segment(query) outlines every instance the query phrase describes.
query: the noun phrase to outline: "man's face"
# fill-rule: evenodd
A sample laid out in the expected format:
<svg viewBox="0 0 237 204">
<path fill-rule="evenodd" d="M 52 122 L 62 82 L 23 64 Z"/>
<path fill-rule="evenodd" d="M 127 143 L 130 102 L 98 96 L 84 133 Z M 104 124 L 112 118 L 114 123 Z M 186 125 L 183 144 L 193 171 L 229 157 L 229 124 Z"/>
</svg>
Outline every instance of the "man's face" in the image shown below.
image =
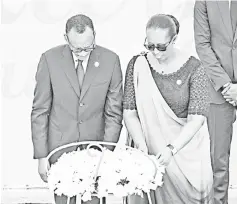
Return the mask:
<svg viewBox="0 0 237 204">
<path fill-rule="evenodd" d="M 95 38 L 93 30 L 89 27 L 87 26 L 84 32 L 82 33 L 78 33 L 75 28 L 72 28 L 65 37 L 72 51 L 78 59 L 83 60 L 86 56 L 90 54 L 90 52 L 94 49 L 95 43 Z"/>
</svg>

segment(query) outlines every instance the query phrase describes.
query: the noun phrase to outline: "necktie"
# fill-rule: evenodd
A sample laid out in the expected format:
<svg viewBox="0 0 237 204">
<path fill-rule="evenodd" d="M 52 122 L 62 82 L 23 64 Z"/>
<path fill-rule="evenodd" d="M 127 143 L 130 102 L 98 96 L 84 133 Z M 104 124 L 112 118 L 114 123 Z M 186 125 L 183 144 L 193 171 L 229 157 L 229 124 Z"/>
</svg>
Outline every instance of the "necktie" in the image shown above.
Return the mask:
<svg viewBox="0 0 237 204">
<path fill-rule="evenodd" d="M 233 34 L 235 35 L 235 32 L 237 24 L 237 0 L 231 0 L 230 7 L 230 13 L 232 25 Z"/>
<path fill-rule="evenodd" d="M 84 76 L 84 70 L 82 64 L 83 61 L 82 60 L 78 60 L 78 63 L 76 69 L 78 79 L 80 91 L 82 88 Z"/>
</svg>

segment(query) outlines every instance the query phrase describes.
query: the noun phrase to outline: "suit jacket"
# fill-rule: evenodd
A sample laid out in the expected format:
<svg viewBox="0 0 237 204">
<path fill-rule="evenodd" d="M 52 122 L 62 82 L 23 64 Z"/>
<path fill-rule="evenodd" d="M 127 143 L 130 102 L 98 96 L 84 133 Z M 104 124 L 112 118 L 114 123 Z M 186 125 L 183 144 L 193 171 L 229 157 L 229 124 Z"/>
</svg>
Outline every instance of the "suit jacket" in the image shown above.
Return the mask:
<svg viewBox="0 0 237 204">
<path fill-rule="evenodd" d="M 36 75 L 36 85 L 34 95 L 33 106 L 31 116 L 32 137 L 34 149 L 34 158 L 37 159 L 45 157 L 54 149 L 65 144 L 80 141 L 89 141 L 87 140 L 100 141 L 117 142 L 119 137 L 122 126 L 122 97 L 123 93 L 122 82 L 122 74 L 119 57 L 111 51 L 105 48 L 98 46 L 91 52 L 86 71 L 81 92 L 80 91 L 72 54 L 68 45 L 62 45 L 51 49 L 42 54 L 38 67 Z M 50 161 L 54 162 L 63 152 L 75 150 L 75 148 L 68 148 L 53 155 Z"/>
<path fill-rule="evenodd" d="M 211 90 L 210 91 L 211 95 L 212 103 L 220 104 L 225 102 L 220 89 L 223 85 L 229 82 L 237 83 L 237 29 L 233 31 L 231 21 L 229 9 L 229 5 L 228 1 L 218 1 L 199 0 L 195 2 L 194 13 L 194 29 L 196 48 L 199 57 L 203 64 L 206 69 L 208 75 L 213 86 L 210 86 Z"/>
</svg>

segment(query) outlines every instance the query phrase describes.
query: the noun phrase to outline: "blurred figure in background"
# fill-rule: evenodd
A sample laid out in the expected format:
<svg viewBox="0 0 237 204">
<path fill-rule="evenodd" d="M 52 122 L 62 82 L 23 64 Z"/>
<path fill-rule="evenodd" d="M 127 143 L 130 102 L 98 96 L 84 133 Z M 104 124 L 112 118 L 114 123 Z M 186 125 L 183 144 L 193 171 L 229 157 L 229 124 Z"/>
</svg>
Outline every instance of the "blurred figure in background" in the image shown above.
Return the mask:
<svg viewBox="0 0 237 204">
<path fill-rule="evenodd" d="M 211 151 L 212 165 L 214 177 L 214 204 L 228 204 L 229 166 L 230 149 L 233 131 L 233 124 L 236 118 L 237 92 L 237 11 L 237 0 L 221 1 L 196 1 L 194 9 L 194 26 L 196 49 L 200 59 L 211 81 L 212 86 L 210 86 L 211 100 L 210 111 L 208 117 L 208 124 L 211 142 Z"/>
</svg>

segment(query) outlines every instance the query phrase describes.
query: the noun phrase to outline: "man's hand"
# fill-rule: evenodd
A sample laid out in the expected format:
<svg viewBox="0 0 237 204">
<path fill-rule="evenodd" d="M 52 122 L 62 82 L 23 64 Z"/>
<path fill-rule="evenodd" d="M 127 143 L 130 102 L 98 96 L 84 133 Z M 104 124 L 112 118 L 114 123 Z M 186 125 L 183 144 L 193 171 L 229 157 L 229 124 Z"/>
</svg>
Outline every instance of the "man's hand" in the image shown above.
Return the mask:
<svg viewBox="0 0 237 204">
<path fill-rule="evenodd" d="M 227 102 L 228 102 L 234 106 L 236 106 L 237 104 L 237 84 L 232 84 L 232 83 L 225 88 L 224 89 L 222 92 L 223 96 Z"/>
<path fill-rule="evenodd" d="M 227 83 L 224 85 L 223 84 L 223 89 L 221 93 L 222 93 L 223 96 L 230 88 L 231 82 L 229 82 Z"/>
<path fill-rule="evenodd" d="M 44 182 L 47 182 L 47 175 L 50 168 L 49 162 L 48 162 L 47 158 L 40 158 L 42 159 L 38 159 L 38 172 L 41 178 Z"/>
</svg>

